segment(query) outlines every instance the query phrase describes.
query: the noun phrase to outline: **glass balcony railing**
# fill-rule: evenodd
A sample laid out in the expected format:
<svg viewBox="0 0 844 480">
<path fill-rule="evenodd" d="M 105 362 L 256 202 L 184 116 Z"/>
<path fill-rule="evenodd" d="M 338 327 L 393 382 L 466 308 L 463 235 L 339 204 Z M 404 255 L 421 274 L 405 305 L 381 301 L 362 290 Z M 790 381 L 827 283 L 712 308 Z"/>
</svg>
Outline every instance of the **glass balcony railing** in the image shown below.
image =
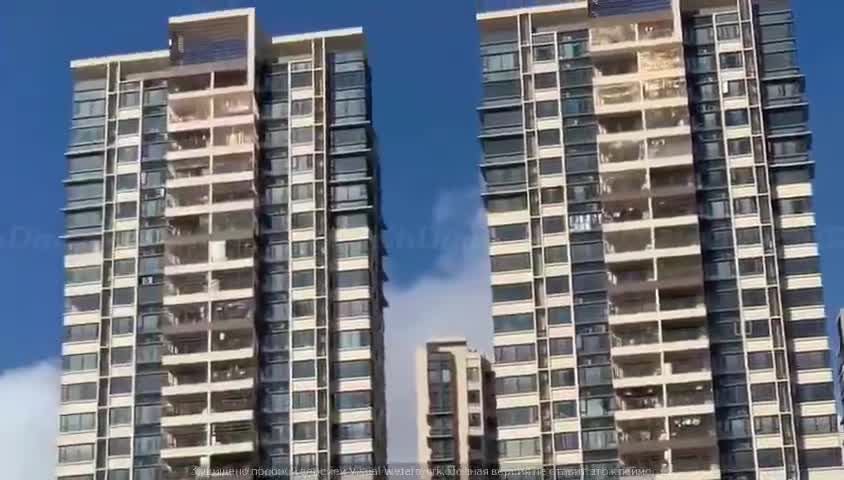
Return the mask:
<svg viewBox="0 0 844 480">
<path fill-rule="evenodd" d="M 586 0 L 476 0 L 476 7 L 478 12 L 485 12 L 499 10 L 534 7 L 539 6 L 557 5 L 577 3 L 586 3 Z"/>
</svg>

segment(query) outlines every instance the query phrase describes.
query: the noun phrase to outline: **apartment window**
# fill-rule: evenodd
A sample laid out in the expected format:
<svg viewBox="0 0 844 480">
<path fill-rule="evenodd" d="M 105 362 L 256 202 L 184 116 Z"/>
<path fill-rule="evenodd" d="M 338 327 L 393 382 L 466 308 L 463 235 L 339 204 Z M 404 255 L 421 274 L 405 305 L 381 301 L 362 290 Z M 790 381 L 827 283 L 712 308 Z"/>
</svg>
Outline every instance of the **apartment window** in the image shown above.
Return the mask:
<svg viewBox="0 0 844 480">
<path fill-rule="evenodd" d="M 134 301 L 134 289 L 131 287 L 124 288 L 117 288 L 112 291 L 112 303 L 114 306 L 127 305 L 131 305 Z"/>
<path fill-rule="evenodd" d="M 745 126 L 749 124 L 749 112 L 745 109 L 737 109 L 733 110 L 725 110 L 725 125 L 728 127 L 732 127 Z"/>
<path fill-rule="evenodd" d="M 754 418 L 754 430 L 757 435 L 766 434 L 775 434 L 780 432 L 780 421 L 778 416 L 773 415 L 771 416 L 762 416 Z"/>
<path fill-rule="evenodd" d="M 294 172 L 305 172 L 313 170 L 313 155 L 296 155 L 291 158 L 290 168 Z"/>
<path fill-rule="evenodd" d="M 830 401 L 834 399 L 833 386 L 833 382 L 828 382 L 826 383 L 796 384 L 795 387 L 796 392 L 795 397 L 799 403 L 808 402 Z"/>
<path fill-rule="evenodd" d="M 537 90 L 545 89 L 549 89 L 556 88 L 557 84 L 556 73 L 552 72 L 548 72 L 546 73 L 539 73 L 534 76 L 534 85 Z"/>
<path fill-rule="evenodd" d="M 340 242 L 334 244 L 334 251 L 335 257 L 339 259 L 346 258 L 366 257 L 369 252 L 369 244 L 368 240 L 356 240 L 358 241 Z"/>
<path fill-rule="evenodd" d="M 160 452 L 161 446 L 161 435 L 147 435 L 145 436 L 137 436 L 134 440 L 134 456 L 141 457 L 148 455 L 156 455 Z M 112 473 L 109 473 L 109 480 L 113 480 Z M 125 478 L 128 480 L 128 476 Z"/>
<path fill-rule="evenodd" d="M 774 383 L 763 383 L 761 384 L 755 384 L 751 385 L 751 397 L 753 402 L 761 402 L 776 401 L 776 389 Z"/>
<path fill-rule="evenodd" d="M 496 413 L 497 420 L 500 427 L 504 427 L 535 424 L 538 420 L 538 410 L 536 406 L 529 407 L 521 407 L 502 409 L 498 409 Z"/>
<path fill-rule="evenodd" d="M 759 275 L 764 274 L 764 265 L 763 260 L 760 256 L 756 258 L 744 258 L 739 260 L 739 271 L 741 275 Z"/>
<path fill-rule="evenodd" d="M 771 352 L 752 352 L 748 354 L 748 364 L 750 369 L 752 370 L 769 369 L 773 368 L 773 360 Z"/>
<path fill-rule="evenodd" d="M 757 245 L 761 243 L 761 238 L 760 231 L 758 227 L 752 227 L 748 228 L 742 228 L 736 230 L 736 236 L 738 245 Z"/>
<path fill-rule="evenodd" d="M 316 423 L 312 422 L 301 422 L 299 423 L 294 423 L 292 431 L 293 433 L 293 440 L 312 440 L 316 438 Z"/>
<path fill-rule="evenodd" d="M 493 226 L 489 227 L 489 238 L 491 243 L 500 242 L 506 242 L 524 240 L 528 238 L 528 224 L 513 224 L 509 225 Z"/>
<path fill-rule="evenodd" d="M 126 456 L 130 454 L 131 446 L 131 440 L 128 436 L 124 438 L 110 438 L 108 441 L 108 454 L 110 457 L 117 456 Z"/>
<path fill-rule="evenodd" d="M 369 313 L 369 300 L 352 300 L 348 301 L 339 301 L 334 303 L 334 310 L 338 318 L 346 318 L 362 316 L 367 316 Z"/>
<path fill-rule="evenodd" d="M 819 257 L 807 257 L 805 258 L 791 258 L 783 259 L 781 265 L 781 273 L 785 275 L 799 275 L 816 274 L 820 272 Z"/>
<path fill-rule="evenodd" d="M 369 270 L 348 270 L 346 271 L 338 271 L 333 274 L 333 283 L 335 287 L 342 288 L 363 287 L 369 285 Z"/>
<path fill-rule="evenodd" d="M 94 457 L 94 444 L 82 444 L 78 445 L 58 446 L 58 463 L 61 464 L 80 463 L 93 461 Z"/>
<path fill-rule="evenodd" d="M 314 217 L 312 212 L 304 212 L 302 213 L 295 213 L 291 215 L 291 228 L 295 230 L 302 229 L 312 228 L 314 223 Z M 348 218 L 351 216 L 346 216 L 340 215 L 335 218 L 337 228 L 353 228 L 356 226 L 366 226 L 366 223 L 359 225 L 356 224 L 357 218 Z M 345 222 L 349 225 L 344 225 Z M 365 215 L 363 215 L 363 216 L 365 220 Z"/>
<path fill-rule="evenodd" d="M 555 419 L 566 418 L 575 418 L 577 415 L 576 401 L 572 400 L 568 400 L 566 401 L 555 401 L 552 406 L 553 411 L 553 415 Z"/>
<path fill-rule="evenodd" d="M 560 157 L 552 157 L 550 158 L 542 158 L 539 160 L 540 164 L 540 175 L 556 175 L 562 173 L 562 161 Z"/>
<path fill-rule="evenodd" d="M 94 381 L 89 383 L 71 384 L 61 386 L 61 402 L 65 403 L 96 400 L 97 394 L 97 385 Z"/>
<path fill-rule="evenodd" d="M 530 253 L 520 253 L 518 254 L 511 254 L 492 256 L 491 259 L 491 272 L 502 272 L 522 270 L 529 270 L 531 266 Z"/>
<path fill-rule="evenodd" d="M 98 358 L 97 353 L 88 353 L 84 354 L 66 355 L 62 358 L 63 372 L 78 372 L 94 370 L 98 369 Z"/>
<path fill-rule="evenodd" d="M 550 373 L 550 382 L 552 387 L 567 387 L 574 386 L 574 369 L 559 369 L 557 370 L 552 370 Z"/>
<path fill-rule="evenodd" d="M 88 431 L 96 429 L 96 413 L 81 413 L 79 414 L 60 415 L 60 432 L 64 433 Z"/>
<path fill-rule="evenodd" d="M 573 352 L 572 338 L 551 338 L 549 341 L 549 352 L 551 356 L 564 355 L 571 355 Z"/>
<path fill-rule="evenodd" d="M 524 375 L 522 376 L 497 377 L 495 390 L 496 394 L 503 395 L 518 394 L 522 393 L 535 392 L 537 389 L 537 381 L 535 375 Z"/>
<path fill-rule="evenodd" d="M 760 449 L 757 451 L 758 461 L 758 466 L 761 468 L 766 468 L 781 467 L 783 464 L 783 456 L 781 448 L 771 448 L 769 449 Z"/>
<path fill-rule="evenodd" d="M 540 455 L 540 442 L 539 438 L 528 438 L 526 439 L 522 439 L 502 440 L 498 441 L 498 453 L 500 458 L 509 458 L 530 457 Z"/>
<path fill-rule="evenodd" d="M 118 260 L 115 260 L 113 266 L 113 272 L 114 276 L 127 276 L 135 274 L 135 259 L 122 259 Z"/>
<path fill-rule="evenodd" d="M 467 399 L 468 403 L 473 404 L 480 404 L 481 402 L 480 392 L 477 390 L 469 390 L 467 393 Z"/>
<path fill-rule="evenodd" d="M 290 245 L 290 253 L 293 258 L 303 258 L 312 257 L 314 252 L 314 245 L 313 241 L 301 241 L 297 242 L 292 242 Z M 280 260 L 284 258 L 281 254 L 274 257 Z M 279 244 L 278 248 L 285 248 L 281 246 L 285 244 Z"/>
<path fill-rule="evenodd" d="M 299 100 L 293 100 L 291 103 L 290 112 L 292 116 L 310 115 L 313 110 L 313 99 L 301 99 Z"/>
<path fill-rule="evenodd" d="M 547 235 L 550 234 L 561 233 L 565 232 L 565 222 L 563 216 L 554 216 L 550 217 L 542 217 L 542 227 L 543 233 Z"/>
<path fill-rule="evenodd" d="M 136 347 L 136 362 L 140 364 L 149 363 L 160 363 L 163 349 L 163 346 L 159 345 L 140 345 Z"/>
<path fill-rule="evenodd" d="M 548 325 L 554 325 L 571 324 L 571 309 L 568 307 L 553 307 L 548 309 Z"/>
<path fill-rule="evenodd" d="M 100 252 L 102 248 L 102 243 L 100 239 L 67 239 L 65 242 L 65 254 L 71 255 Z"/>
<path fill-rule="evenodd" d="M 349 349 L 364 348 L 369 346 L 371 342 L 371 335 L 369 330 L 348 330 L 335 333 L 334 338 L 334 345 L 340 349 Z"/>
<path fill-rule="evenodd" d="M 819 416 L 801 416 L 797 417 L 797 430 L 802 435 L 838 433 L 837 416 L 835 415 L 823 415 Z"/>
<path fill-rule="evenodd" d="M 567 276 L 558 276 L 554 277 L 546 277 L 545 281 L 546 293 L 548 295 L 552 295 L 565 294 L 569 293 L 569 280 Z"/>
<path fill-rule="evenodd" d="M 570 450 L 575 450 L 579 448 L 579 440 L 577 432 L 565 432 L 563 433 L 558 433 L 554 435 L 554 446 L 555 450 L 559 451 Z"/>
<path fill-rule="evenodd" d="M 829 350 L 819 350 L 821 351 L 799 352 L 794 352 L 792 356 L 792 360 L 791 364 L 792 368 L 799 371 L 800 370 L 826 369 L 831 367 L 830 353 Z"/>
<path fill-rule="evenodd" d="M 815 243 L 815 231 L 814 227 L 800 227 L 802 228 L 781 229 L 776 232 L 779 234 L 779 243 L 783 245 L 798 245 L 802 244 Z"/>
<path fill-rule="evenodd" d="M 799 454 L 801 462 L 801 468 L 806 469 L 816 468 L 835 467 L 842 465 L 842 457 L 840 447 L 834 448 L 819 449 L 805 450 L 800 450 Z"/>
<path fill-rule="evenodd" d="M 117 395 L 130 394 L 132 391 L 132 377 L 112 377 L 110 381 L 110 385 L 109 392 L 112 395 Z"/>
<path fill-rule="evenodd" d="M 297 144 L 312 143 L 314 136 L 314 131 L 313 127 L 307 126 L 309 127 L 300 127 L 292 128 L 290 132 L 290 140 L 292 144 Z"/>
<path fill-rule="evenodd" d="M 338 410 L 362 408 L 370 407 L 372 404 L 370 391 L 354 391 L 350 392 L 344 392 L 336 393 L 333 395 L 334 405 Z"/>
<path fill-rule="evenodd" d="M 784 290 L 782 294 L 783 305 L 790 308 L 799 307 L 814 305 L 823 305 L 823 288 L 806 288 L 808 289 Z"/>
<path fill-rule="evenodd" d="M 333 437 L 342 440 L 368 439 L 373 437 L 373 431 L 372 422 L 353 422 L 351 423 L 345 423 L 333 424 Z"/>
<path fill-rule="evenodd" d="M 522 284 L 498 285 L 492 286 L 492 297 L 494 303 L 509 302 L 528 300 L 532 299 L 532 286 L 529 282 Z"/>
<path fill-rule="evenodd" d="M 743 167 L 741 168 L 733 168 L 731 171 L 731 181 L 733 185 L 751 185 L 755 183 L 753 167 Z"/>
<path fill-rule="evenodd" d="M 315 363 L 313 360 L 304 360 L 302 361 L 298 361 L 292 362 L 292 378 L 312 378 L 316 376 Z"/>
<path fill-rule="evenodd" d="M 746 81 L 742 79 L 743 80 L 731 80 L 723 82 L 723 94 L 725 98 L 741 97 L 746 95 Z"/>
<path fill-rule="evenodd" d="M 294 201 L 310 200 L 313 199 L 313 184 L 297 184 L 291 186 L 291 199 Z"/>
<path fill-rule="evenodd" d="M 749 138 L 742 138 L 740 139 L 732 139 L 728 140 L 727 144 L 728 150 L 729 155 L 734 157 L 737 156 L 752 155 L 752 144 Z M 747 183 L 753 183 L 752 182 L 745 182 Z M 752 170 L 748 168 L 747 170 Z"/>
<path fill-rule="evenodd" d="M 80 325 L 66 326 L 64 332 L 64 342 L 80 342 L 97 340 L 99 337 L 99 324 L 87 324 L 85 325 Z"/>
<path fill-rule="evenodd" d="M 525 210 L 527 207 L 527 200 L 525 195 L 521 194 L 521 195 L 496 197 L 486 199 L 486 208 L 489 213 L 498 213 Z"/>
<path fill-rule="evenodd" d="M 333 365 L 332 374 L 333 378 L 338 379 L 360 378 L 369 377 L 371 374 L 371 360 L 359 360 L 355 361 L 335 362 Z"/>
<path fill-rule="evenodd" d="M 493 316 L 494 332 L 499 333 L 531 330 L 534 328 L 533 313 L 523 313 L 519 314 Z"/>
<path fill-rule="evenodd" d="M 313 330 L 305 330 L 301 331 L 294 331 L 292 334 L 292 348 L 300 348 L 313 347 L 315 344 L 315 335 Z"/>
<path fill-rule="evenodd" d="M 826 319 L 813 319 L 811 320 L 803 320 L 795 321 L 793 320 L 786 323 L 787 336 L 790 338 L 802 338 L 821 337 L 826 336 Z"/>
<path fill-rule="evenodd" d="M 559 129 L 549 129 L 547 130 L 540 130 L 537 135 L 538 143 L 539 147 L 553 146 L 560 145 L 560 133 Z"/>
<path fill-rule="evenodd" d="M 810 197 L 804 197 L 798 198 L 779 199 L 775 200 L 774 207 L 775 211 L 782 215 L 792 215 L 810 213 L 812 212 L 812 203 Z"/>
<path fill-rule="evenodd" d="M 296 271 L 292 272 L 291 277 L 291 283 L 293 288 L 300 288 L 312 286 L 314 285 L 314 270 L 304 270 L 302 271 Z"/>
<path fill-rule="evenodd" d="M 563 203 L 564 199 L 563 190 L 561 187 L 555 187 L 551 188 L 543 188 L 541 191 L 541 200 L 543 204 L 554 204 Z"/>
<path fill-rule="evenodd" d="M 495 357 L 495 361 L 500 364 L 507 363 L 511 363 L 526 362 L 535 360 L 535 352 L 536 348 L 534 343 L 530 343 L 528 344 L 518 345 L 496 346 L 494 351 Z"/>
<path fill-rule="evenodd" d="M 557 117 L 559 112 L 559 106 L 557 100 L 550 100 L 548 101 L 540 101 L 536 102 L 536 117 L 539 118 Z"/>
<path fill-rule="evenodd" d="M 132 347 L 115 347 L 111 349 L 111 365 L 124 365 L 132 363 Z"/>
<path fill-rule="evenodd" d="M 313 300 L 299 300 L 291 303 L 292 318 L 297 318 L 308 317 L 313 316 L 315 312 L 315 308 Z"/>
<path fill-rule="evenodd" d="M 743 61 L 744 58 L 742 52 L 721 53 L 719 57 L 720 69 L 735 69 L 742 68 L 744 64 Z"/>
<path fill-rule="evenodd" d="M 125 230 L 114 232 L 115 248 L 133 248 L 136 243 L 136 234 L 135 230 Z"/>
<path fill-rule="evenodd" d="M 746 321 L 745 326 L 746 334 L 748 338 L 764 338 L 770 336 L 770 330 L 768 320 L 754 320 L 752 321 Z"/>
<path fill-rule="evenodd" d="M 546 247 L 544 254 L 545 263 L 550 264 L 567 263 L 568 259 L 568 252 L 566 246 L 554 246 L 552 247 Z"/>
<path fill-rule="evenodd" d="M 734 199 L 734 209 L 736 215 L 746 215 L 755 214 L 758 210 L 757 202 L 756 197 L 746 197 L 742 198 Z"/>
<path fill-rule="evenodd" d="M 292 409 L 311 409 L 316 407 L 316 393 L 313 391 L 302 391 L 300 392 L 293 392 L 292 397 Z"/>
</svg>

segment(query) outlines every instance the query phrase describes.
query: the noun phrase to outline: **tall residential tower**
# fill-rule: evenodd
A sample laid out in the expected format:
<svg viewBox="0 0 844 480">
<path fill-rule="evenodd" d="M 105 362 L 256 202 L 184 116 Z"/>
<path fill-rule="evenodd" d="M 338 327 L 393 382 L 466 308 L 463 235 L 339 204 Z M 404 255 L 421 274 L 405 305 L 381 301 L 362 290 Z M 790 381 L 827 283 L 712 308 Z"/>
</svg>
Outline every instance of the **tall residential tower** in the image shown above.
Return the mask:
<svg viewBox="0 0 844 480">
<path fill-rule="evenodd" d="M 484 93 L 480 109 L 486 205 L 490 230 L 497 411 L 522 422 L 499 426 L 499 461 L 503 469 L 526 465 L 570 470 L 565 478 L 603 478 L 600 469 L 641 468 L 672 479 L 834 479 L 844 475 L 835 409 L 812 200 L 813 163 L 804 77 L 797 62 L 792 13 L 784 0 L 481 0 L 479 16 Z"/>
<path fill-rule="evenodd" d="M 477 475 L 470 474 L 470 469 L 479 470 L 495 465 L 495 420 L 494 379 L 489 361 L 480 353 L 469 348 L 465 339 L 443 339 L 430 341 L 416 352 L 416 369 L 418 460 L 419 468 L 430 469 L 421 478 L 450 477 L 461 480 L 478 479 Z M 461 469 L 452 475 L 448 475 L 449 469 Z"/>
<path fill-rule="evenodd" d="M 204 472 L 222 474 L 243 466 L 282 470 L 384 464 L 386 453 L 381 229 L 378 156 L 371 121 L 371 91 L 361 28 L 271 37 L 260 32 L 252 8 L 170 18 L 169 49 L 73 61 L 73 116 L 67 159 L 64 339 L 57 477 L 63 480 L 183 480 Z"/>
</svg>

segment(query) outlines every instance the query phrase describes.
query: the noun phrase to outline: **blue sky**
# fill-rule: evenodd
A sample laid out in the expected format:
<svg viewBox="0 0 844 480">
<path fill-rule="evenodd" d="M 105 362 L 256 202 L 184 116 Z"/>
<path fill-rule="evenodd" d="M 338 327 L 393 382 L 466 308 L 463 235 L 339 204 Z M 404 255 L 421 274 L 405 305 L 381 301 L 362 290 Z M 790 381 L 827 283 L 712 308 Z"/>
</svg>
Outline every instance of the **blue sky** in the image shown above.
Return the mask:
<svg viewBox="0 0 844 480">
<path fill-rule="evenodd" d="M 0 16 L 0 86 L 7 113 L 0 118 L 1 156 L 8 167 L 0 180 L 0 303 L 6 306 L 5 332 L 0 338 L 0 370 L 25 364 L 58 353 L 62 282 L 61 245 L 56 239 L 61 230 L 63 156 L 69 121 L 70 78 L 67 66 L 69 59 L 162 48 L 166 45 L 166 17 L 216 9 L 255 6 L 264 31 L 290 33 L 357 25 L 365 27 L 374 79 L 375 121 L 381 144 L 385 212 L 388 224 L 389 276 L 395 286 L 406 286 L 434 267 L 445 245 L 464 234 L 465 224 L 457 222 L 445 231 L 434 228 L 433 206 L 444 193 L 477 188 L 476 104 L 479 94 L 477 40 L 473 0 L 257 0 L 149 0 L 142 2 L 39 0 L 9 0 Z M 843 110 L 841 51 L 833 39 L 844 13 L 844 2 L 795 2 L 801 63 L 808 76 L 817 165 L 816 198 L 829 311 L 844 305 L 844 269 L 836 268 L 844 257 L 844 224 L 838 196 L 844 165 L 840 160 L 841 121 L 837 114 Z M 470 216 L 479 203 L 469 196 L 452 207 Z"/>
<path fill-rule="evenodd" d="M 8 167 L 0 178 L 0 303 L 5 307 L 0 342 L 0 373 L 59 354 L 63 273 L 61 245 L 57 238 L 62 228 L 64 157 L 70 113 L 69 59 L 165 48 L 167 16 L 254 5 L 265 32 L 291 33 L 359 25 L 366 31 L 374 80 L 375 125 L 379 135 L 383 170 L 383 200 L 387 223 L 388 265 L 394 310 L 387 318 L 392 332 L 432 336 L 446 333 L 452 316 L 463 318 L 463 328 L 485 335 L 490 328 L 486 315 L 485 245 L 460 242 L 484 236 L 477 223 L 478 148 L 476 107 L 479 95 L 478 35 L 474 22 L 474 0 L 151 0 L 127 2 L 112 0 L 7 0 L 0 15 L 0 82 L 5 114 L 0 117 L 0 157 Z M 844 68 L 838 38 L 844 1 L 795 1 L 800 59 L 808 79 L 817 166 L 816 202 L 829 313 L 844 305 L 844 219 L 840 194 L 844 169 L 841 152 Z"/>
</svg>

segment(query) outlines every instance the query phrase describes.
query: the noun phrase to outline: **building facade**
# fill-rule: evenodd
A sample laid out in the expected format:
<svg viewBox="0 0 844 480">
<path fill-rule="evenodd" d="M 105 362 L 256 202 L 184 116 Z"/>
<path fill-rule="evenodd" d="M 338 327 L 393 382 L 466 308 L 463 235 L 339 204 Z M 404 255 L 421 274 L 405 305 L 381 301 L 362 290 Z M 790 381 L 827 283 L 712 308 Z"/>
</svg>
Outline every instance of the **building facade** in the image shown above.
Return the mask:
<svg viewBox="0 0 844 480">
<path fill-rule="evenodd" d="M 469 348 L 465 339 L 443 339 L 429 342 L 416 353 L 417 442 L 419 467 L 427 469 L 423 478 L 442 476 L 467 480 L 471 477 L 470 470 L 488 469 L 495 464 L 495 417 L 494 380 L 490 363 L 482 354 Z"/>
<path fill-rule="evenodd" d="M 288 469 L 366 466 L 386 462 L 381 221 L 378 156 L 371 121 L 371 95 L 363 32 L 358 28 L 273 37 L 261 33 L 252 8 L 169 18 L 169 49 L 73 61 L 73 109 L 67 176 L 64 337 L 57 477 L 63 480 L 146 480 L 202 478 L 203 474 L 225 475 L 244 467 L 266 470 L 238 472 L 236 478 L 287 478 Z"/>
<path fill-rule="evenodd" d="M 486 0 L 477 15 L 481 40 L 483 95 L 480 111 L 484 193 L 490 236 L 499 457 L 502 469 L 527 465 L 565 473 L 564 478 L 603 478 L 601 469 L 632 468 L 680 479 L 833 479 L 844 475 L 838 430 L 812 201 L 813 163 L 805 82 L 797 61 L 792 14 L 787 0 Z M 501 423 L 502 413 L 519 422 Z"/>
</svg>

